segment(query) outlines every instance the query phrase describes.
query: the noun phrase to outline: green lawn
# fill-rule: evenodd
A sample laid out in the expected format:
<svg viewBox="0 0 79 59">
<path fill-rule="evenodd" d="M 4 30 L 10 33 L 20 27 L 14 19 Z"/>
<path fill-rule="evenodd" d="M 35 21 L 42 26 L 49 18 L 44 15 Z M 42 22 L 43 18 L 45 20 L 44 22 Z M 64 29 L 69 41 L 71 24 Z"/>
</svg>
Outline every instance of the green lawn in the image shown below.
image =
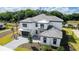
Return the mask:
<svg viewBox="0 0 79 59">
<path fill-rule="evenodd" d="M 3 45 L 8 43 L 13 40 L 12 37 L 13 33 L 9 34 L 7 34 L 7 35 L 1 38 L 0 39 L 0 45 Z M 9 23 L 5 24 L 6 29 L 5 29 L 5 30 L 0 30 L 0 33 L 2 33 L 6 31 L 7 28 L 8 29 L 10 29 L 14 27 L 15 25 L 15 23 Z M 15 31 L 15 35 L 17 32 L 18 31 Z"/>
<path fill-rule="evenodd" d="M 79 21 L 67 21 L 68 24 L 79 24 Z"/>
<path fill-rule="evenodd" d="M 9 29 L 2 29 L 4 30 L 0 30 L 0 34 L 8 30 Z"/>
<path fill-rule="evenodd" d="M 30 49 L 26 48 L 17 47 L 15 50 L 16 51 L 32 51 Z"/>
<path fill-rule="evenodd" d="M 72 46 L 74 50 L 79 51 L 79 38 L 75 35 L 73 31 L 72 30 L 74 29 L 69 28 L 66 28 L 62 29 L 66 31 L 67 32 L 65 33 L 71 36 L 71 39 L 69 39 L 69 42 L 68 42 L 70 46 Z"/>
<path fill-rule="evenodd" d="M 10 34 L 5 36 L 1 38 L 0 39 L 0 45 L 3 45 L 8 43 L 13 40 L 11 37 L 13 35 Z"/>
<path fill-rule="evenodd" d="M 6 28 L 10 29 L 14 26 L 13 25 L 12 23 L 8 23 L 4 26 L 6 26 Z"/>
<path fill-rule="evenodd" d="M 63 30 L 65 30 L 68 35 L 72 35 L 72 30 L 74 29 L 68 28 L 63 28 Z"/>
<path fill-rule="evenodd" d="M 13 40 L 12 35 L 13 37 L 13 33 L 12 33 L 10 34 L 9 34 L 1 38 L 0 39 L 0 45 L 4 45 L 12 41 Z M 16 31 L 15 34 L 17 33 Z"/>
</svg>

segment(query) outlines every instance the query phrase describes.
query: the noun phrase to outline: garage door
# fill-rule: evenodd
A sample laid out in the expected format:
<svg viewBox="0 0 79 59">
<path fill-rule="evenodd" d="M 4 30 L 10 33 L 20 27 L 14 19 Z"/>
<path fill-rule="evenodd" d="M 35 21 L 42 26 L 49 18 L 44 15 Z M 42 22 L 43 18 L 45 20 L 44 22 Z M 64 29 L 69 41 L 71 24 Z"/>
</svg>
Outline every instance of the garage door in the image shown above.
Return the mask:
<svg viewBox="0 0 79 59">
<path fill-rule="evenodd" d="M 29 32 L 23 31 L 22 32 L 22 36 L 24 37 L 28 37 L 29 36 Z"/>
</svg>

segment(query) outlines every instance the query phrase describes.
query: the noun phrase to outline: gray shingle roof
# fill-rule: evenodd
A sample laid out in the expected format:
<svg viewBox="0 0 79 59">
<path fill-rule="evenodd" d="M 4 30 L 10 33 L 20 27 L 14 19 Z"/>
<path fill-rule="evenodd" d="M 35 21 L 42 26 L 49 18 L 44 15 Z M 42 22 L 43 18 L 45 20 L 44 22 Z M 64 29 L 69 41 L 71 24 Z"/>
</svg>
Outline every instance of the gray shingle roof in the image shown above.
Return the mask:
<svg viewBox="0 0 79 59">
<path fill-rule="evenodd" d="M 41 15 L 38 15 L 34 17 L 25 19 L 20 21 L 21 22 L 37 22 L 44 19 L 44 20 L 51 21 L 63 21 L 63 20 L 55 16 L 50 16 L 43 14 L 39 14 Z"/>
<path fill-rule="evenodd" d="M 49 37 L 62 38 L 62 31 L 55 28 L 54 28 L 47 30 L 39 34 L 41 36 Z"/>
</svg>

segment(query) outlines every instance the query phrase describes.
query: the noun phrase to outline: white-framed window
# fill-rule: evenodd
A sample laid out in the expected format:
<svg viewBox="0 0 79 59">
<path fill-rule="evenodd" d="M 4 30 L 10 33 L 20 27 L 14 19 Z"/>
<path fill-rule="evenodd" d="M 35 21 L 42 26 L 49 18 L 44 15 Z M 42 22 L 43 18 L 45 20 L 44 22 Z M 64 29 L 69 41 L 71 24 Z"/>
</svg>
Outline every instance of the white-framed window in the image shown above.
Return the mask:
<svg viewBox="0 0 79 59">
<path fill-rule="evenodd" d="M 36 29 L 36 34 L 38 34 L 38 31 Z"/>
<path fill-rule="evenodd" d="M 44 28 L 44 24 L 40 24 L 40 27 L 43 28 Z"/>
<path fill-rule="evenodd" d="M 55 37 L 53 40 L 53 44 L 56 44 L 57 43 L 57 39 Z"/>
<path fill-rule="evenodd" d="M 23 24 L 22 23 L 23 27 L 27 27 L 27 24 Z"/>
<path fill-rule="evenodd" d="M 36 24 L 35 24 L 37 28 L 38 26 L 37 22 Z"/>
<path fill-rule="evenodd" d="M 43 42 L 46 43 L 48 41 L 46 39 L 48 38 L 44 37 L 43 38 Z"/>
</svg>

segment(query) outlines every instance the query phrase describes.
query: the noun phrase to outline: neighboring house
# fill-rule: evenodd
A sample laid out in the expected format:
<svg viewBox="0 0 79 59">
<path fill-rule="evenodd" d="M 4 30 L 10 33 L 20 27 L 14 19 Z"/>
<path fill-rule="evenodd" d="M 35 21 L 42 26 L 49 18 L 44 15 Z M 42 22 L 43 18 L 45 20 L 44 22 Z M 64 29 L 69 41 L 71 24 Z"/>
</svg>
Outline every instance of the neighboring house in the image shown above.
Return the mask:
<svg viewBox="0 0 79 59">
<path fill-rule="evenodd" d="M 39 39 L 41 44 L 51 45 L 54 46 L 59 47 L 60 45 L 60 44 L 62 37 L 62 24 L 63 20 L 55 16 L 49 16 L 44 14 L 40 14 L 40 15 L 30 18 L 24 19 L 26 20 L 21 20 L 20 22 L 19 29 L 21 33 L 22 36 L 24 37 L 28 37 L 29 36 L 29 32 L 33 38 L 34 39 Z"/>
<path fill-rule="evenodd" d="M 5 27 L 4 23 L 0 23 L 0 29 L 3 29 Z"/>
<path fill-rule="evenodd" d="M 68 27 L 79 28 L 79 21 L 67 21 Z"/>
</svg>

